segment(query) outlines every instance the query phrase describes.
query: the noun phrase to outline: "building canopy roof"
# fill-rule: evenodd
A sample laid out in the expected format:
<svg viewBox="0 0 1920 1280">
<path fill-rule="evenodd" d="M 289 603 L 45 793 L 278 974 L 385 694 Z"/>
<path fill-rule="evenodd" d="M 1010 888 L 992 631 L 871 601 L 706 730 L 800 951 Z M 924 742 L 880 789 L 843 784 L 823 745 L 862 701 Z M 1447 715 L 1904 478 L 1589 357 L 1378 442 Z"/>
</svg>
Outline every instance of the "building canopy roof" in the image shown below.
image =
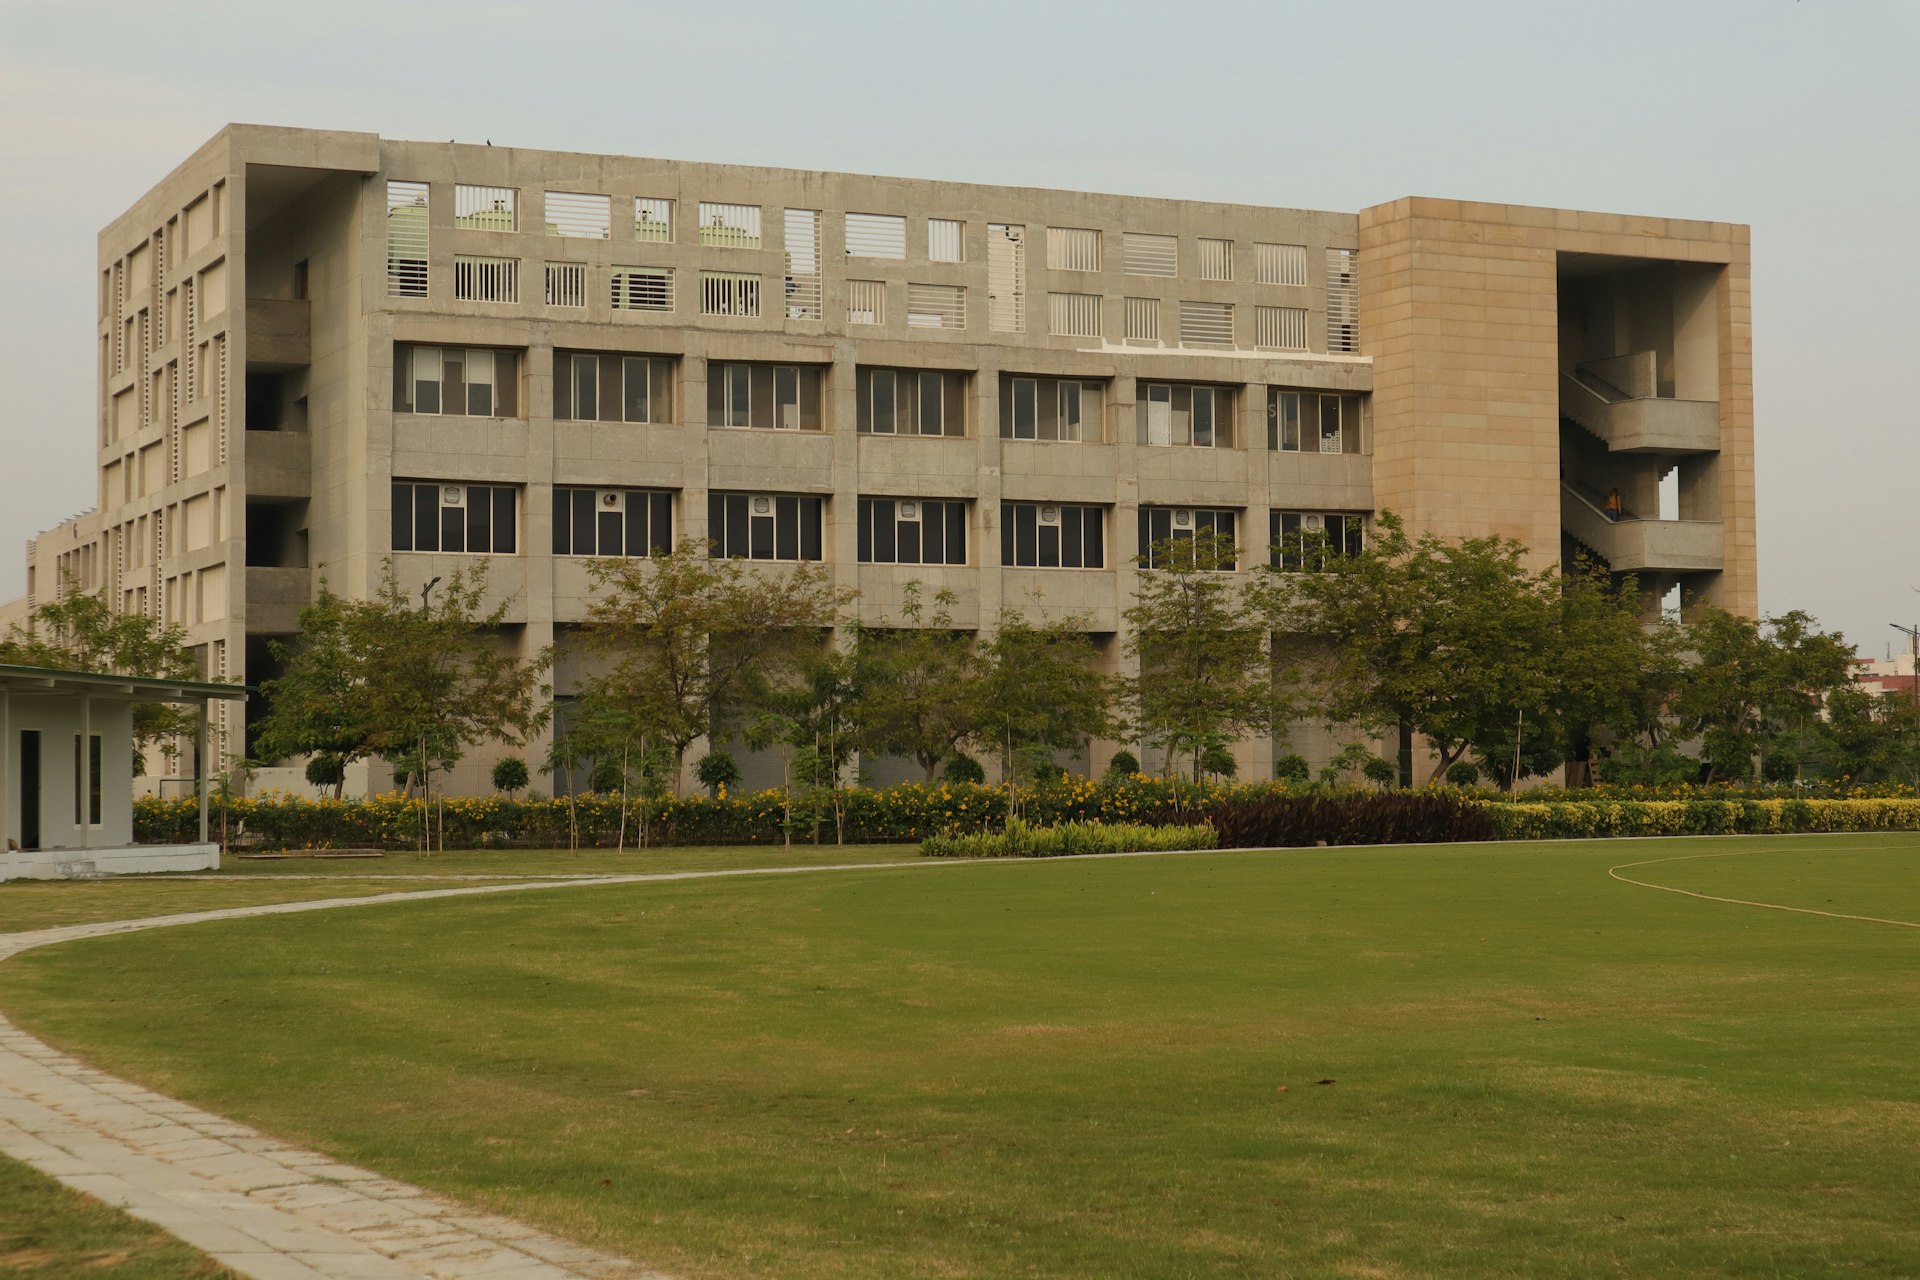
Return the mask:
<svg viewBox="0 0 1920 1280">
<path fill-rule="evenodd" d="M 250 692 L 245 686 L 228 683 L 187 681 L 86 672 L 0 663 L 0 690 L 11 693 L 78 696 L 84 694 L 97 698 L 141 702 L 171 702 L 196 704 L 210 700 L 246 700 Z"/>
</svg>

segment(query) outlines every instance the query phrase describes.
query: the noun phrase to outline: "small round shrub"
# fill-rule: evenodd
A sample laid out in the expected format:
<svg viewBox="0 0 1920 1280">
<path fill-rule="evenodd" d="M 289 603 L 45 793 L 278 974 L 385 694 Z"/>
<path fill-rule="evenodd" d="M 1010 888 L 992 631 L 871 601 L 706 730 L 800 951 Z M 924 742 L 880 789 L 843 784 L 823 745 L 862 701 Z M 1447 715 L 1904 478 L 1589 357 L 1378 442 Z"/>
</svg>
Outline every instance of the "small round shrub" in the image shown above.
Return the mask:
<svg viewBox="0 0 1920 1280">
<path fill-rule="evenodd" d="M 946 781 L 956 783 L 984 783 L 986 774 L 978 761 L 965 754 L 956 754 L 948 759 L 943 768 L 943 776 Z"/>
<path fill-rule="evenodd" d="M 729 752 L 718 750 L 709 752 L 698 761 L 695 768 L 696 781 L 717 798 L 721 788 L 735 786 L 741 775 L 737 762 Z"/>
<path fill-rule="evenodd" d="M 1362 765 L 1362 773 L 1371 782 L 1379 786 L 1391 786 L 1398 781 L 1399 771 L 1395 764 L 1379 756 L 1372 756 Z"/>
<path fill-rule="evenodd" d="M 318 754 L 308 760 L 304 772 L 305 779 L 311 786 L 332 788 L 340 785 L 344 777 L 344 762 L 339 756 L 330 754 Z"/>
<path fill-rule="evenodd" d="M 530 782 L 530 775 L 526 761 L 516 757 L 505 757 L 495 763 L 492 770 L 491 779 L 494 788 L 509 795 L 528 786 Z"/>
<path fill-rule="evenodd" d="M 1274 776 L 1276 780 L 1291 783 L 1306 783 L 1311 776 L 1311 769 L 1306 759 L 1298 754 L 1287 754 L 1276 759 L 1274 767 Z"/>
<path fill-rule="evenodd" d="M 1137 757 L 1130 750 L 1122 749 L 1113 756 L 1107 768 L 1105 777 L 1110 780 L 1123 780 L 1140 773 L 1140 765 Z"/>
<path fill-rule="evenodd" d="M 1237 775 L 1237 762 L 1231 752 L 1223 746 L 1216 744 L 1205 749 L 1201 756 L 1200 765 L 1202 773 L 1231 779 Z"/>
<path fill-rule="evenodd" d="M 1447 781 L 1454 785 L 1471 787 L 1478 784 L 1482 777 L 1482 771 L 1475 763 L 1468 761 L 1460 761 L 1451 766 L 1447 774 Z"/>
</svg>

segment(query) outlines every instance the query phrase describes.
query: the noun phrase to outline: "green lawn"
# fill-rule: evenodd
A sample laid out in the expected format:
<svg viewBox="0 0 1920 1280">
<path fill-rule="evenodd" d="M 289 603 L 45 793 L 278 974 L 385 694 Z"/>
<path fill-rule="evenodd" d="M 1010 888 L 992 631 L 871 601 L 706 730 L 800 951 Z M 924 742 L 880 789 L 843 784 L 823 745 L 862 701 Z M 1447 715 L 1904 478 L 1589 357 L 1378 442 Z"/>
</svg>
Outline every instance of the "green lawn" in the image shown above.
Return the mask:
<svg viewBox="0 0 1920 1280">
<path fill-rule="evenodd" d="M 28 953 L 0 971 L 0 1003 L 24 1026 L 123 1074 L 277 1133 L 688 1277 L 1067 1277 L 1912 1276 L 1920 1272 L 1920 931 L 1718 904 L 1610 881 L 1614 863 L 1734 851 L 1624 873 L 1701 892 L 1920 920 L 1920 839 L 1908 836 L 1525 844 L 1007 863 L 557 890 L 161 930 Z"/>
<path fill-rule="evenodd" d="M 70 1190 L 18 1162 L 0 1156 L 0 1275 L 12 1280 L 208 1280 L 234 1280 L 233 1273 L 154 1226 L 135 1219 L 92 1198 Z"/>
<path fill-rule="evenodd" d="M 501 877 L 500 884 L 525 876 L 632 874 L 737 868 L 917 861 L 917 845 L 856 845 L 841 847 L 687 847 L 615 853 L 609 850 L 461 851 L 430 855 L 399 851 L 380 859 L 297 859 L 262 861 L 228 858 L 220 871 L 185 879 L 142 876 L 76 881 L 12 881 L 0 885 L 0 933 L 249 905 L 449 887 L 433 882 L 439 876 Z"/>
</svg>

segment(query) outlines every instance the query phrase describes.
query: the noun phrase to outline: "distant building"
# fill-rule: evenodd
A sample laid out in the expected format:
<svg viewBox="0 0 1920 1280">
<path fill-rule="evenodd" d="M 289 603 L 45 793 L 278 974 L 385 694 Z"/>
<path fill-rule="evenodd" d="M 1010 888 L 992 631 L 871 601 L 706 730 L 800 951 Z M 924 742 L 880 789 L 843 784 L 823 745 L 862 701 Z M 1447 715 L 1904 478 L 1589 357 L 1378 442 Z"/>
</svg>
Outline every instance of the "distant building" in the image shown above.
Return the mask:
<svg viewBox="0 0 1920 1280">
<path fill-rule="evenodd" d="M 100 235 L 98 507 L 29 546 L 29 593 L 50 596 L 61 577 L 189 630 L 210 679 L 260 681 L 322 573 L 337 591 L 364 594 L 388 555 L 410 588 L 444 572 L 450 556 L 486 556 L 514 646 L 557 646 L 560 694 L 578 680 L 589 556 L 636 555 L 688 534 L 755 562 L 824 562 L 869 620 L 896 615 L 907 581 L 954 592 L 956 625 L 986 629 L 1004 606 L 1049 616 L 1083 615 L 1116 670 L 1135 555 L 1157 536 L 1230 528 L 1256 563 L 1285 531 L 1325 528 L 1338 551 L 1359 545 L 1375 512 L 1396 509 L 1416 531 L 1521 538 L 1545 565 L 1584 551 L 1663 598 L 1676 589 L 1750 615 L 1757 607 L 1747 228 L 1729 224 L 1407 197 L 1354 214 L 386 139 L 368 134 L 233 125 L 205 144 Z M 1267 776 L 1278 752 L 1325 758 L 1331 739 L 1305 729 L 1291 741 L 1238 743 L 1242 776 Z M 451 783 L 483 790 L 489 759 L 476 754 Z M 245 725 L 220 720 L 214 750 L 239 754 Z M 1077 765 L 1097 772 L 1120 743 L 1095 743 Z M 1626 518 L 1602 510 L 1617 490 Z"/>
</svg>

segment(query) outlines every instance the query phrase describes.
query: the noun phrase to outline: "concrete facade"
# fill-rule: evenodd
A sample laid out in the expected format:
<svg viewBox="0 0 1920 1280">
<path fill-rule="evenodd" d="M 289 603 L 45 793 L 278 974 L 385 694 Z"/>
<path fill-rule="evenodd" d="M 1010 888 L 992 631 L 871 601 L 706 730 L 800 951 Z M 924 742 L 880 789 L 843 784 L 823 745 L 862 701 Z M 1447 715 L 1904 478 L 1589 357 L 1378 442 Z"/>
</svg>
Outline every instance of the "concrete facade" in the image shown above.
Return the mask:
<svg viewBox="0 0 1920 1280">
<path fill-rule="evenodd" d="M 589 584 L 556 490 L 589 489 L 610 515 L 628 489 L 665 492 L 673 537 L 722 537 L 708 515 L 767 497 L 771 525 L 818 499 L 817 554 L 871 622 L 895 616 L 907 581 L 953 590 L 957 625 L 988 628 L 1003 607 L 1083 619 L 1117 666 L 1141 507 L 1228 511 L 1256 558 L 1279 513 L 1368 516 L 1391 507 L 1418 530 L 1521 537 L 1545 563 L 1582 548 L 1747 613 L 1755 608 L 1746 230 L 1738 226 L 1405 199 L 1359 215 L 478 146 L 236 124 L 217 135 L 101 234 L 99 507 L 29 546 L 30 592 L 51 594 L 64 573 L 117 604 L 188 628 L 211 678 L 262 679 L 266 637 L 286 635 L 322 576 L 349 595 L 366 591 L 389 554 L 410 587 L 444 572 L 451 552 L 410 549 L 415 514 L 487 541 L 491 589 L 508 602 L 511 638 L 528 652 L 558 642 L 562 693 Z M 963 563 L 863 563 L 862 499 L 961 504 Z M 1099 568 L 1002 564 L 1004 521 L 1078 520 L 1077 508 L 1098 509 Z M 1565 505 L 1620 487 L 1635 518 L 1694 529 L 1593 529 Z M 1326 395 L 1342 423 L 1325 441 L 1285 434 L 1286 406 Z M 1266 776 L 1276 750 L 1326 751 L 1326 734 L 1303 728 L 1292 744 L 1241 743 L 1242 776 Z M 594 396 L 622 401 L 621 413 L 581 412 L 573 353 L 600 354 Z M 242 750 L 241 723 L 216 723 L 216 754 Z M 488 759 L 475 757 L 452 785 L 481 790 Z M 1077 441 L 1053 436 L 1070 402 L 1081 406 Z M 1096 744 L 1085 763 L 1096 770 L 1120 744 Z M 918 416 L 943 418 L 938 435 L 910 431 Z M 1678 472 L 1680 511 L 1658 503 Z"/>
</svg>

